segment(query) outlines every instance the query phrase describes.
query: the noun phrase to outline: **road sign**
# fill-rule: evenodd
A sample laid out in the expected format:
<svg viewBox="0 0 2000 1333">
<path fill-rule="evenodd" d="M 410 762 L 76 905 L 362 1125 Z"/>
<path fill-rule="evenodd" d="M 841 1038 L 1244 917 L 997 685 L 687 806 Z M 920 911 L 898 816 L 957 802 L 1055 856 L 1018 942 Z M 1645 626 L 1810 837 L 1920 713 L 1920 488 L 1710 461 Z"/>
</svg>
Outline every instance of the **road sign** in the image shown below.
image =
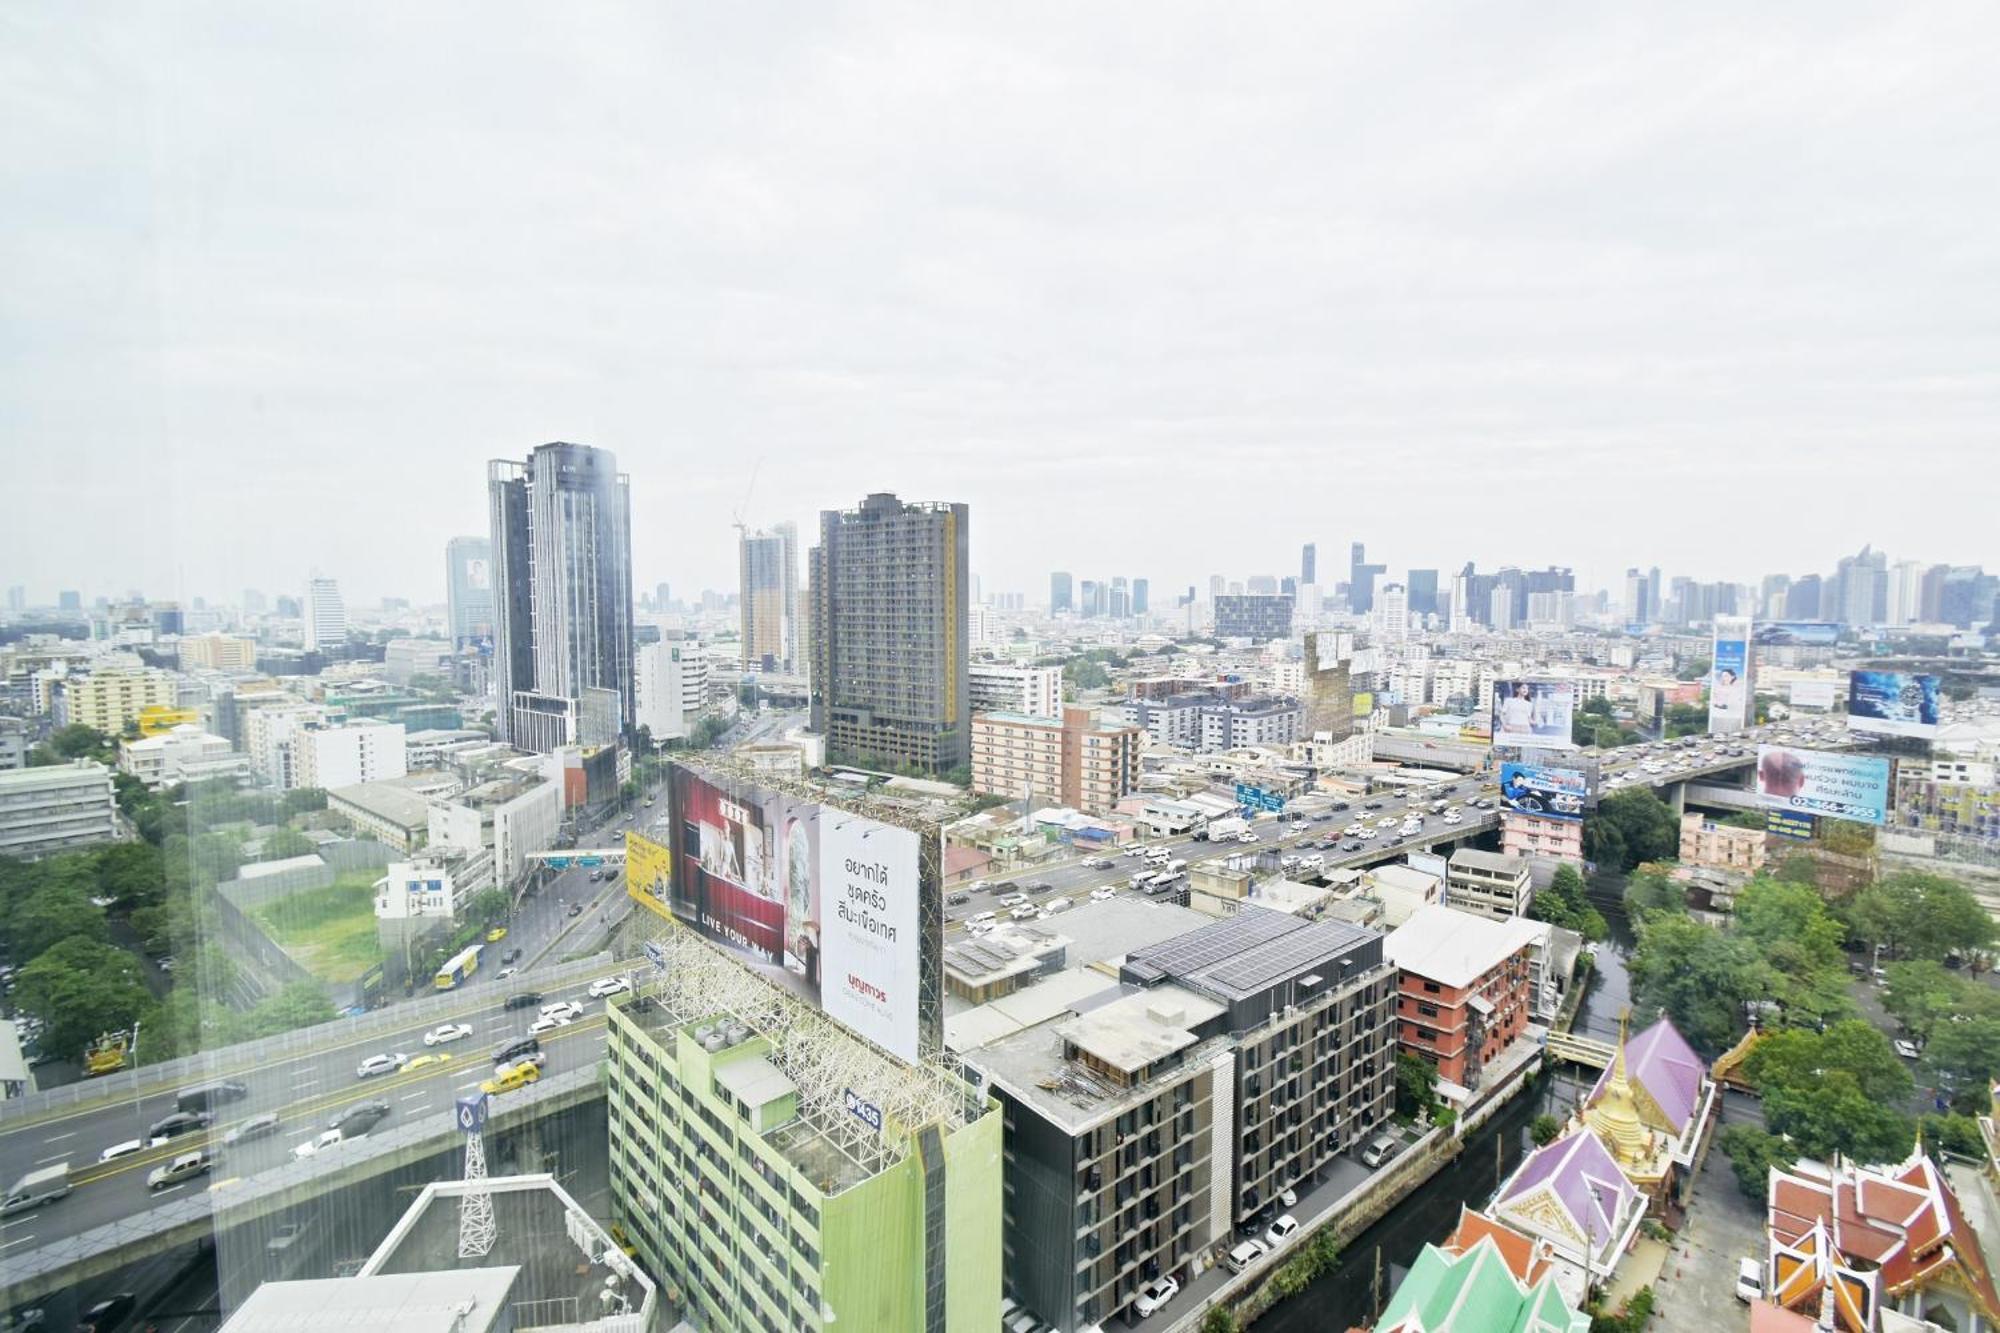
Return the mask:
<svg viewBox="0 0 2000 1333">
<path fill-rule="evenodd" d="M 482 1092 L 457 1099 L 455 1116 L 458 1129 L 468 1134 L 482 1132 L 488 1115 L 488 1096 Z"/>
<path fill-rule="evenodd" d="M 657 971 L 663 974 L 668 970 L 668 957 L 664 946 L 655 940 L 646 940 L 642 946 L 644 953 L 652 967 Z"/>
<path fill-rule="evenodd" d="M 603 856 L 587 855 L 576 858 L 576 862 L 579 866 L 588 867 L 601 866 L 604 862 Z"/>
<path fill-rule="evenodd" d="M 568 868 L 570 864 L 570 858 L 566 857 L 549 857 L 546 862 L 549 867 L 558 870 L 562 870 Z"/>
</svg>

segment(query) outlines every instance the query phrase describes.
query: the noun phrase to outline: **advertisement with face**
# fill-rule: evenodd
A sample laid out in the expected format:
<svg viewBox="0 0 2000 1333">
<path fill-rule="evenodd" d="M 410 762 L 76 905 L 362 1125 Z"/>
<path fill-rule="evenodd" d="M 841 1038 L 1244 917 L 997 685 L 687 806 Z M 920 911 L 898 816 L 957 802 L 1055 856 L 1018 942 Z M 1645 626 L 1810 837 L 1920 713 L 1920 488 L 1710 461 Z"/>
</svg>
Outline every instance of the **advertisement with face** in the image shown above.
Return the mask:
<svg viewBox="0 0 2000 1333">
<path fill-rule="evenodd" d="M 1579 769 L 1507 762 L 1501 765 L 1500 796 L 1508 808 L 1521 813 L 1577 821 L 1581 821 L 1590 796 L 1589 773 Z"/>
<path fill-rule="evenodd" d="M 1849 728 L 1855 730 L 1919 737 L 1934 737 L 1941 720 L 1941 695 L 1939 676 L 1885 671 L 1855 671 L 1850 673 L 1849 698 Z"/>
<path fill-rule="evenodd" d="M 636 831 L 629 831 L 625 834 L 627 890 L 628 896 L 655 913 L 671 919 L 670 892 L 670 853 L 667 847 Z"/>
<path fill-rule="evenodd" d="M 920 839 L 917 833 L 829 807 L 821 814 L 819 880 L 825 891 L 822 1001 L 826 1014 L 864 1038 L 907 1061 L 918 1059 L 920 1039 Z"/>
<path fill-rule="evenodd" d="M 1513 746 L 1538 749 L 1573 749 L 1571 726 L 1574 697 L 1572 688 L 1566 682 L 1514 680 L 1495 682 L 1491 707 L 1492 743 L 1496 746 Z"/>
<path fill-rule="evenodd" d="M 1890 782 L 1889 759 L 1765 745 L 1759 747 L 1755 786 L 1761 803 L 1768 809 L 1829 816 L 1879 825 L 1886 821 Z"/>
<path fill-rule="evenodd" d="M 1762 623 L 1756 627 L 1753 638 L 1756 644 L 1771 646 L 1832 646 L 1838 644 L 1840 625 L 1832 622 L 1775 621 Z"/>
<path fill-rule="evenodd" d="M 1737 617 L 1716 617 L 1709 691 L 1708 731 L 1712 734 L 1739 731 L 1750 725 L 1751 688 L 1749 647 L 1750 625 L 1749 619 Z"/>
</svg>

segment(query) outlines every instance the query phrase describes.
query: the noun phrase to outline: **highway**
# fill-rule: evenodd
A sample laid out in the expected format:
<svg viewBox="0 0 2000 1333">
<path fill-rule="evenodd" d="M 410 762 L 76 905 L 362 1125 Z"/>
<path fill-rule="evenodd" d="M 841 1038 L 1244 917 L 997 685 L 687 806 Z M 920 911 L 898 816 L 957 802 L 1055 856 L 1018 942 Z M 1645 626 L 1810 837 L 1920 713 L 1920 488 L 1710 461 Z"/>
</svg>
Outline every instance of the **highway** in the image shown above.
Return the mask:
<svg viewBox="0 0 2000 1333">
<path fill-rule="evenodd" d="M 450 1109 L 453 1098 L 475 1090 L 492 1072 L 491 1050 L 503 1039 L 526 1034 L 538 1010 L 503 1008 L 509 990 L 489 988 L 483 995 L 472 991 L 456 1021 L 471 1024 L 472 1034 L 433 1048 L 423 1046 L 422 1031 L 444 1020 L 433 1015 L 406 1032 L 361 1043 L 345 1041 L 238 1077 L 250 1090 L 244 1099 L 224 1105 L 211 1128 L 100 1165 L 99 1152 L 113 1144 L 146 1136 L 151 1123 L 177 1109 L 172 1088 L 120 1104 L 85 1107 L 58 1119 L 0 1132 L 0 1183 L 10 1184 L 25 1172 L 66 1159 L 71 1164 L 73 1189 L 70 1197 L 0 1223 L 0 1266 L 15 1253 L 132 1215 L 157 1203 L 203 1190 L 227 1191 L 233 1182 L 289 1160 L 293 1148 L 327 1129 L 329 1118 L 361 1102 L 380 1101 L 389 1106 L 389 1122 Z M 549 1076 L 598 1061 L 605 1037 L 602 1001 L 588 999 L 586 980 L 547 992 L 543 1002 L 574 998 L 586 1007 L 582 1018 L 542 1036 Z M 216 1147 L 219 1161 L 211 1174 L 152 1193 L 145 1182 L 150 1170 L 196 1147 Z M 412 1056 L 445 1055 L 443 1062 L 364 1079 L 357 1076 L 357 1066 L 366 1056 L 393 1051 Z M 262 1112 L 277 1112 L 282 1128 L 275 1135 L 231 1149 L 219 1145 L 228 1128 Z"/>
</svg>

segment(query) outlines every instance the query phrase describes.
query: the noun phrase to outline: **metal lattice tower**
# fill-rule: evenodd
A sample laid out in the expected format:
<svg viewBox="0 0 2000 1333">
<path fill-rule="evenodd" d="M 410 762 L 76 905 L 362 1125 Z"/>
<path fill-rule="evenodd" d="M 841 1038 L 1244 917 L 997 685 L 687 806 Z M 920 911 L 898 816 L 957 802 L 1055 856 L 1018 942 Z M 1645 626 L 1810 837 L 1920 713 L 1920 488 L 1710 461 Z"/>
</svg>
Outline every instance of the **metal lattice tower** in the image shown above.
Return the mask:
<svg viewBox="0 0 2000 1333">
<path fill-rule="evenodd" d="M 461 1260 L 486 1257 L 497 1239 L 497 1228 L 483 1145 L 483 1129 L 487 1108 L 484 1093 L 459 1100 L 457 1114 L 459 1127 L 467 1133 L 463 1177 L 467 1186 L 461 1198 L 458 1256 Z"/>
</svg>

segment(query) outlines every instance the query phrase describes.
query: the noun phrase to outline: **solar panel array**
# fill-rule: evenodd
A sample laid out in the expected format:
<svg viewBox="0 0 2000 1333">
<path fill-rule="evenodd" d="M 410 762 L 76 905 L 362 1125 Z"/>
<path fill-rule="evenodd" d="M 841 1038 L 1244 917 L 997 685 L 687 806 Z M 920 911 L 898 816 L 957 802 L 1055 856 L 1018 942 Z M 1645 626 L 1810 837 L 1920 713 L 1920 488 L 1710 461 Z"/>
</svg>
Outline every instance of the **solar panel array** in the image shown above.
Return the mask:
<svg viewBox="0 0 2000 1333">
<path fill-rule="evenodd" d="M 1218 962 L 1305 926 L 1299 918 L 1262 908 L 1247 907 L 1236 914 L 1132 954 L 1126 959 L 1126 968 L 1147 982 L 1170 976 L 1183 977 L 1198 973 Z"/>
<path fill-rule="evenodd" d="M 1269 942 L 1208 971 L 1204 979 L 1214 985 L 1247 996 L 1337 956 L 1365 940 L 1370 933 L 1344 922 L 1322 921 Z"/>
<path fill-rule="evenodd" d="M 1129 975 L 1143 984 L 1170 978 L 1219 992 L 1232 998 L 1247 998 L 1275 983 L 1342 954 L 1372 937 L 1374 932 L 1340 921 L 1308 922 L 1285 913 L 1249 906 L 1236 914 L 1129 956 L 1124 967 Z"/>
</svg>

